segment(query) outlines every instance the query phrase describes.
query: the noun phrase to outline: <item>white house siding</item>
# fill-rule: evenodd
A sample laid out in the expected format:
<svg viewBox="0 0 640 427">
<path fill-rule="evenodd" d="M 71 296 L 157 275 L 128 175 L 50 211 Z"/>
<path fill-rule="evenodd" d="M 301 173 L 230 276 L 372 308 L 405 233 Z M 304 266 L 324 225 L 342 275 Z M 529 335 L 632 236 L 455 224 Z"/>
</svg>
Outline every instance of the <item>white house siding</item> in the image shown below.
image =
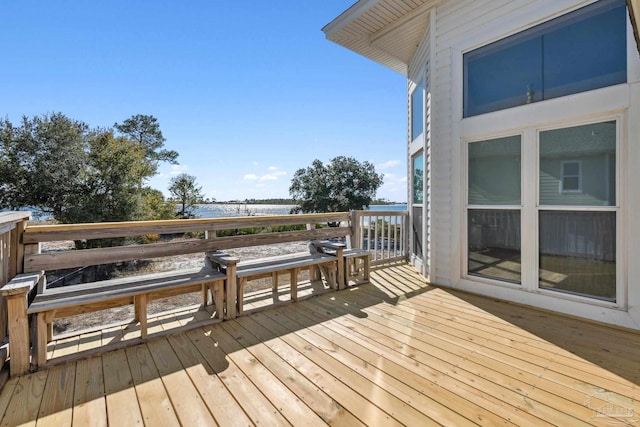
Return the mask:
<svg viewBox="0 0 640 427">
<path fill-rule="evenodd" d="M 424 113 L 423 134 L 415 141 L 411 141 L 410 131 L 407 137 L 409 144 L 408 168 L 409 172 L 408 176 L 412 176 L 412 156 L 422 151 L 424 158 L 424 180 L 423 184 L 424 198 L 422 216 L 422 238 L 423 246 L 421 262 L 417 265 L 425 276 L 429 277 L 430 271 L 430 261 L 431 247 L 430 243 L 431 205 L 431 89 L 430 55 L 431 57 L 430 28 L 428 28 L 416 52 L 415 57 L 408 69 L 408 89 L 409 121 L 410 121 L 411 109 L 410 101 L 412 89 L 422 81 L 424 82 Z M 408 201 L 412 202 L 411 194 Z M 412 128 L 409 122 L 408 129 Z"/>
<path fill-rule="evenodd" d="M 597 93 L 573 95 L 576 109 L 567 113 L 567 99 L 545 101 L 534 108 L 541 121 L 523 126 L 527 119 L 521 107 L 489 116 L 497 118 L 486 137 L 502 132 L 532 132 L 538 126 L 562 125 L 564 120 L 557 121 L 551 112 L 564 110 L 567 122 L 587 121 L 609 112 L 621 122 L 620 167 L 621 171 L 619 184 L 620 206 L 618 225 L 626 239 L 618 250 L 621 279 L 625 284 L 619 293 L 621 306 L 616 308 L 584 299 L 541 292 L 536 290 L 479 282 L 463 278 L 464 263 L 466 259 L 464 211 L 464 164 L 463 139 L 483 137 L 483 127 L 472 120 L 462 124 L 462 53 L 490 43 L 588 4 L 593 1 L 471 0 L 445 0 L 436 6 L 432 22 L 431 52 L 427 56 L 426 47 L 421 46 L 409 68 L 409 82 L 426 67 L 432 73 L 430 91 L 431 106 L 427 120 L 429 131 L 427 140 L 430 178 L 429 192 L 430 202 L 427 223 L 435 226 L 430 231 L 430 279 L 436 283 L 632 328 L 640 329 L 640 255 L 640 221 L 627 219 L 632 212 L 640 212 L 640 168 L 628 165 L 640 165 L 640 64 L 633 38 L 629 38 L 629 63 L 628 84 L 619 89 L 605 90 L 602 101 Z M 537 267 L 523 265 L 523 276 L 534 277 Z M 537 259 L 537 252 L 523 249 L 522 259 Z M 523 228 L 536 223 L 528 214 L 523 220 Z M 524 188 L 523 196 L 532 199 L 534 190 Z M 594 105 L 607 105 L 603 111 L 594 111 Z M 524 187 L 535 188 L 536 183 L 525 183 Z M 545 113 L 543 104 L 552 109 Z"/>
</svg>

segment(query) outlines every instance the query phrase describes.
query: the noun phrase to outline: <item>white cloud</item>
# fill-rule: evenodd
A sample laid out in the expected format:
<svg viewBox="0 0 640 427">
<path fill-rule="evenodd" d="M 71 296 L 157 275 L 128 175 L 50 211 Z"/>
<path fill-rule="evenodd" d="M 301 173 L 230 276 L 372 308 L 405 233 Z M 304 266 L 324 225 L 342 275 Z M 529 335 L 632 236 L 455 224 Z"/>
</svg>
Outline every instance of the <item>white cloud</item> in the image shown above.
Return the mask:
<svg viewBox="0 0 640 427">
<path fill-rule="evenodd" d="M 398 160 L 389 160 L 387 161 L 379 164 L 375 167 L 379 170 L 385 170 L 400 165 L 401 162 Z"/>
<path fill-rule="evenodd" d="M 258 178 L 258 176 L 254 174 L 245 174 L 243 177 L 244 180 L 257 180 Z"/>
<path fill-rule="evenodd" d="M 171 165 L 171 169 L 169 173 L 170 175 L 174 176 L 178 175 L 182 173 L 187 173 L 189 169 L 189 165 Z"/>
<path fill-rule="evenodd" d="M 263 175 L 258 179 L 261 181 L 274 181 L 287 174 L 287 172 L 279 169 L 279 168 L 275 166 L 271 166 L 266 169 L 270 172 L 268 173 Z"/>
</svg>

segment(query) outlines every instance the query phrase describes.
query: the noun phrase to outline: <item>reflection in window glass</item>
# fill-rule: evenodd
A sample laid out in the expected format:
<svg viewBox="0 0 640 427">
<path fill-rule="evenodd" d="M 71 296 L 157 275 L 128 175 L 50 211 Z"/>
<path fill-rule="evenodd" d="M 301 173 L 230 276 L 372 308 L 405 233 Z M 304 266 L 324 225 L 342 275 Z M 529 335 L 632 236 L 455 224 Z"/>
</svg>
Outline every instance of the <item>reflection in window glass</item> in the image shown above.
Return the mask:
<svg viewBox="0 0 640 427">
<path fill-rule="evenodd" d="M 615 302 L 616 294 L 616 212 L 539 211 L 539 212 L 539 284 L 540 288 L 587 296 Z"/>
<path fill-rule="evenodd" d="M 538 37 L 507 46 L 500 43 L 493 45 L 488 49 L 475 51 L 465 56 L 466 65 L 465 94 L 465 117 L 508 108 L 542 100 L 542 37 Z"/>
<path fill-rule="evenodd" d="M 468 275 L 484 277 L 514 283 L 521 283 L 521 223 L 519 210 L 475 210 L 468 210 Z"/>
<path fill-rule="evenodd" d="M 423 255 L 422 244 L 423 246 L 423 206 L 414 206 L 412 209 L 412 229 L 413 253 L 417 258 L 422 259 Z"/>
<path fill-rule="evenodd" d="M 602 0 L 563 16 L 467 53 L 463 56 L 464 76 L 464 118 L 503 109 L 627 82 L 626 67 L 626 26 L 627 14 L 625 0 Z"/>
<path fill-rule="evenodd" d="M 540 205 L 616 206 L 616 121 L 607 122 L 540 132 L 540 154 L 539 197 Z"/>
<path fill-rule="evenodd" d="M 468 205 L 520 205 L 521 201 L 521 137 L 517 135 L 508 137 L 476 142 L 468 143 Z"/>
<path fill-rule="evenodd" d="M 411 131 L 411 140 L 414 140 L 423 133 L 424 111 L 424 84 L 422 81 L 416 88 L 413 92 L 411 96 L 411 120 L 412 124 Z"/>
<path fill-rule="evenodd" d="M 413 204 L 424 204 L 424 158 L 422 153 L 413 158 Z"/>
<path fill-rule="evenodd" d="M 588 16 L 576 22 L 545 33 L 544 38 L 544 98 L 548 99 L 593 89 L 626 82 L 626 10 L 623 3 L 616 7 L 594 16 Z"/>
</svg>

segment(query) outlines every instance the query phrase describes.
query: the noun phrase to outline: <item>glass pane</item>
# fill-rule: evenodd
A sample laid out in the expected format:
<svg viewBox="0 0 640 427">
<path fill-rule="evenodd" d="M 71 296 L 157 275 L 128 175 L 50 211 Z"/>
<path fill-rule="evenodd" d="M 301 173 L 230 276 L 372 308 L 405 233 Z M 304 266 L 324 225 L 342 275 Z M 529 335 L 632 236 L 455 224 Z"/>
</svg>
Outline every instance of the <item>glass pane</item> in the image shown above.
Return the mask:
<svg viewBox="0 0 640 427">
<path fill-rule="evenodd" d="M 627 14 L 625 0 L 600 0 L 588 6 L 465 54 L 463 58 L 464 76 L 464 117 L 468 117 L 530 103 L 626 82 L 626 34 Z"/>
<path fill-rule="evenodd" d="M 508 137 L 476 142 L 468 144 L 468 205 L 521 205 L 521 137 L 517 135 Z"/>
<path fill-rule="evenodd" d="M 597 14 L 590 13 L 580 20 L 558 29 L 548 31 L 544 36 L 544 98 L 548 99 L 626 82 L 626 8 L 624 2 L 615 2 L 613 6 L 609 5 L 604 12 L 596 7 Z"/>
<path fill-rule="evenodd" d="M 424 159 L 423 154 L 420 154 L 413 158 L 413 204 L 422 204 L 424 201 Z"/>
<path fill-rule="evenodd" d="M 563 165 L 564 170 L 563 173 L 566 176 L 573 176 L 577 177 L 579 174 L 580 163 L 578 162 L 565 162 Z"/>
<path fill-rule="evenodd" d="M 468 210 L 468 275 L 484 277 L 515 283 L 521 283 L 521 233 L 520 210 L 477 210 Z"/>
<path fill-rule="evenodd" d="M 467 117 L 538 101 L 542 99 L 542 38 L 538 36 L 527 40 L 512 43 L 512 39 L 508 39 L 509 45 L 505 46 L 505 42 L 498 42 L 464 55 L 465 71 L 465 93 L 464 116 Z"/>
<path fill-rule="evenodd" d="M 423 238 L 422 234 L 423 230 L 423 208 L 419 206 L 412 208 L 412 223 L 413 245 L 413 253 L 417 258 L 422 259 L 423 254 L 422 247 Z"/>
<path fill-rule="evenodd" d="M 579 212 L 557 211 L 541 211 L 539 215 L 539 286 L 542 288 L 594 297 L 610 301 L 616 301 L 616 212 Z"/>
<path fill-rule="evenodd" d="M 413 140 L 415 139 L 423 133 L 424 111 L 424 84 L 425 83 L 421 82 L 414 91 L 411 96 L 412 119 L 411 138 Z"/>
<path fill-rule="evenodd" d="M 616 121 L 607 122 L 541 132 L 540 137 L 540 154 L 539 199 L 540 205 L 616 206 Z M 577 169 L 578 177 L 578 184 L 562 174 L 564 168 L 565 175 L 569 175 L 567 169 L 571 163 L 581 163 Z"/>
</svg>

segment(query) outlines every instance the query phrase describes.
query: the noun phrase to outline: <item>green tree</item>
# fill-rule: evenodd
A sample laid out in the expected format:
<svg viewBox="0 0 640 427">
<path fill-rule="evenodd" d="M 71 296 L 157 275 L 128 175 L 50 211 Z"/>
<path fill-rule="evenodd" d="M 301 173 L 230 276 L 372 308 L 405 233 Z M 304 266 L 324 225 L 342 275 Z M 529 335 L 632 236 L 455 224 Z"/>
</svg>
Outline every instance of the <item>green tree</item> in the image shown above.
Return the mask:
<svg viewBox="0 0 640 427">
<path fill-rule="evenodd" d="M 7 118 L 0 122 L 0 174 L 2 194 L 0 198 L 1 206 L 9 208 L 34 207 L 58 219 L 79 192 L 83 191 L 83 176 L 82 171 L 87 161 L 88 151 L 87 143 L 89 134 L 87 124 L 73 120 L 60 113 L 53 113 L 49 115 L 37 116 L 30 118 L 23 116 L 20 126 L 13 126 Z"/>
<path fill-rule="evenodd" d="M 138 170 L 139 176 L 138 188 L 142 190 L 142 185 L 144 180 L 156 174 L 159 166 L 159 162 L 165 161 L 173 164 L 177 164 L 178 153 L 176 151 L 163 149 L 166 140 L 161 132 L 159 122 L 154 116 L 148 115 L 137 114 L 125 120 L 120 124 L 114 124 L 114 128 L 122 135 L 137 143 L 144 151 L 146 160 L 145 167 Z"/>
<path fill-rule="evenodd" d="M 111 130 L 97 130 L 89 137 L 89 151 L 86 163 L 81 171 L 83 187 L 77 194 L 58 220 L 67 223 L 117 221 L 125 221 L 135 219 L 139 216 L 140 204 L 140 196 L 137 189 L 138 181 L 137 169 L 144 163 L 145 157 L 144 152 L 139 145 L 123 137 L 115 137 Z"/>
<path fill-rule="evenodd" d="M 305 213 L 334 212 L 362 209 L 370 205 L 383 181 L 383 175 L 376 173 L 374 165 L 366 161 L 360 162 L 351 157 L 338 156 L 325 165 L 319 160 L 314 160 L 311 166 L 295 172 L 289 191 L 290 195 L 298 206 L 294 211 Z"/>
<path fill-rule="evenodd" d="M 166 200 L 162 192 L 158 190 L 147 187 L 142 190 L 142 202 L 141 206 L 140 219 L 145 220 L 159 220 L 174 219 L 176 212 L 176 204 L 172 201 Z"/>
<path fill-rule="evenodd" d="M 197 185 L 195 176 L 184 173 L 176 176 L 171 179 L 170 184 L 169 191 L 180 207 L 180 210 L 177 212 L 177 216 L 184 218 L 190 218 L 194 217 L 194 210 L 195 206 L 203 197 L 202 192 L 202 188 Z"/>
</svg>

